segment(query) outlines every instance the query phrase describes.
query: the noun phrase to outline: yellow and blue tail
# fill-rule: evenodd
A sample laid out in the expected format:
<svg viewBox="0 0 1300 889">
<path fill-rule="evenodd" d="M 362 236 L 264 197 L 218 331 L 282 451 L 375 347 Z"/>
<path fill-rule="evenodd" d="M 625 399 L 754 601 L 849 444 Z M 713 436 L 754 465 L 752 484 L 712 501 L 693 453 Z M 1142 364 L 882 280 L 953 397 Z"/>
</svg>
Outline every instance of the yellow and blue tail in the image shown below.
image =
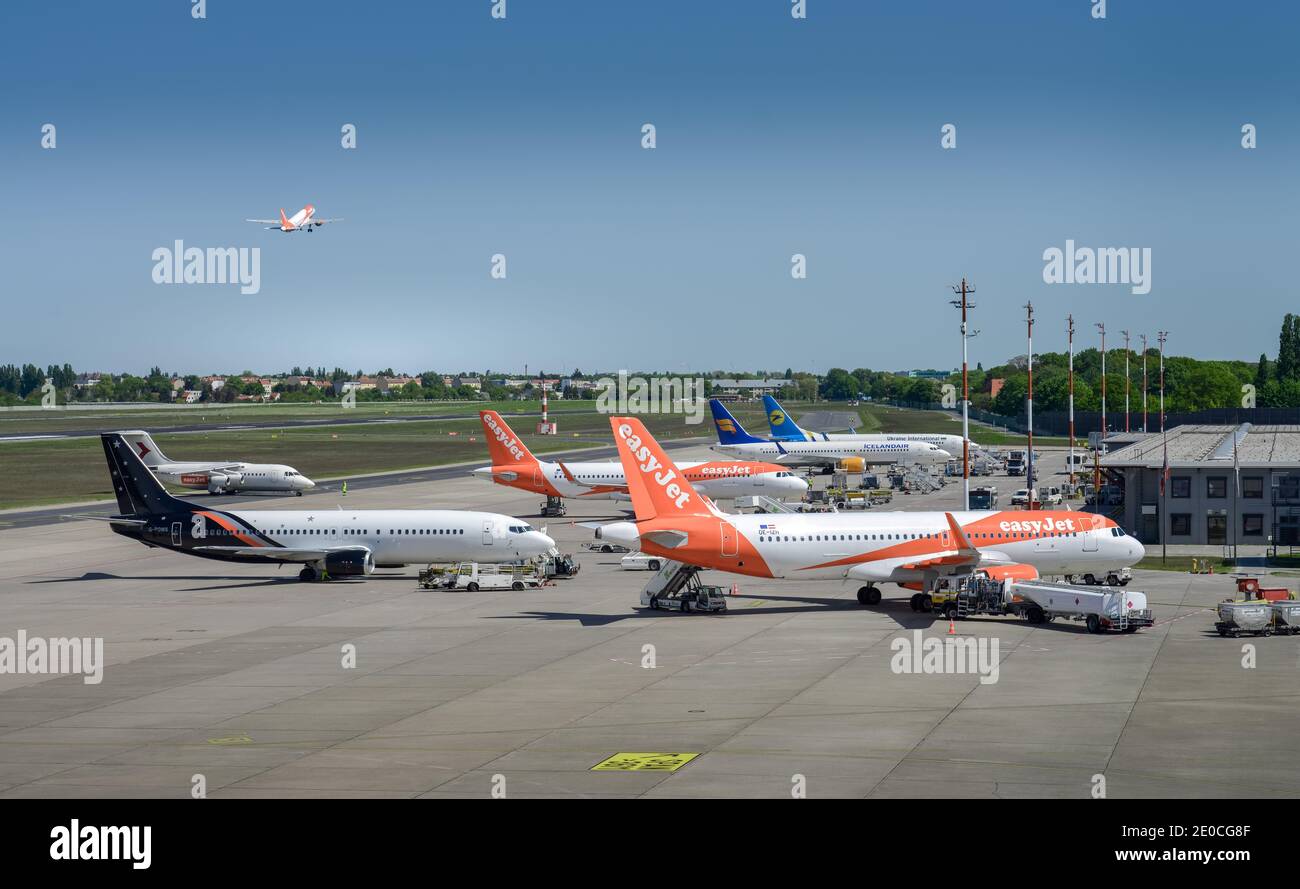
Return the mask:
<svg viewBox="0 0 1300 889">
<path fill-rule="evenodd" d="M 716 399 L 710 399 L 710 407 L 720 444 L 726 445 L 731 444 L 764 443 L 766 440 L 754 436 L 748 433 L 734 416 L 727 409 L 722 402 Z"/>
<path fill-rule="evenodd" d="M 804 431 L 771 395 L 763 395 L 763 401 L 772 435 L 773 440 L 780 441 L 801 441 L 816 440 Z"/>
</svg>

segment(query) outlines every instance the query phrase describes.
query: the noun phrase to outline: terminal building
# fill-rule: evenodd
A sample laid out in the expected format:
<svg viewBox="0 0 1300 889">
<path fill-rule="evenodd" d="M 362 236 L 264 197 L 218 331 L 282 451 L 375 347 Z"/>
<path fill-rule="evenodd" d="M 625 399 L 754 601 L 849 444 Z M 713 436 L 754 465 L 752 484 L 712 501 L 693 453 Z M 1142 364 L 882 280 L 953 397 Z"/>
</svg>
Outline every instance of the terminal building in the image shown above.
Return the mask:
<svg viewBox="0 0 1300 889">
<path fill-rule="evenodd" d="M 1165 433 L 1118 435 L 1107 438 L 1108 453 L 1099 462 L 1109 481 L 1120 486 L 1122 493 L 1121 513 L 1113 517 L 1144 544 L 1249 545 L 1288 547 L 1300 545 L 1300 425 L 1189 425 L 1176 427 Z M 1167 453 L 1168 485 L 1162 497 L 1160 484 Z"/>
</svg>

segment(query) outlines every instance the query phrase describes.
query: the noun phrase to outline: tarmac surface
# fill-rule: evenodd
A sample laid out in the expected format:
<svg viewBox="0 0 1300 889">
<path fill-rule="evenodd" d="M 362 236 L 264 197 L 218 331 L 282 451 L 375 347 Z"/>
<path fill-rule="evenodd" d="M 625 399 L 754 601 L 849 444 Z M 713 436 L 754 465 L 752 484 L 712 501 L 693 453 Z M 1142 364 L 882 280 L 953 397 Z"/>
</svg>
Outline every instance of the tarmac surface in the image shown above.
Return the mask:
<svg viewBox="0 0 1300 889">
<path fill-rule="evenodd" d="M 725 615 L 684 615 L 640 610 L 637 597 L 649 574 L 620 570 L 618 557 L 579 550 L 591 533 L 575 522 L 621 515 L 626 503 L 573 503 L 566 519 L 536 519 L 539 497 L 468 477 L 462 469 L 413 478 L 388 477 L 303 499 L 235 498 L 239 509 L 316 506 L 492 509 L 530 518 L 583 563 L 579 576 L 526 592 L 431 592 L 416 587 L 417 566 L 322 584 L 298 584 L 294 570 L 206 561 L 143 547 L 90 520 L 0 529 L 0 637 L 103 637 L 106 666 L 97 686 L 80 677 L 0 673 L 0 797 L 188 797 L 200 779 L 209 797 L 748 797 L 1025 797 L 1090 798 L 1103 780 L 1108 797 L 1293 797 L 1300 794 L 1294 738 L 1300 735 L 1300 637 L 1224 639 L 1214 633 L 1212 604 L 1232 594 L 1231 578 L 1143 570 L 1128 589 L 1148 592 L 1157 625 L 1131 635 L 1091 635 L 1067 620 L 1032 626 L 1012 618 L 974 618 L 956 623 L 958 637 L 998 643 L 996 682 L 968 673 L 897 673 L 891 667 L 894 640 L 944 639 L 948 623 L 910 611 L 907 591 L 889 586 L 879 607 L 859 606 L 854 583 L 757 580 L 707 573 L 706 582 L 740 586 Z M 956 508 L 961 480 L 929 495 L 897 496 L 885 509 Z M 996 479 L 1005 507 L 1017 479 Z M 701 447 L 674 451 L 682 460 L 711 454 Z"/>
</svg>

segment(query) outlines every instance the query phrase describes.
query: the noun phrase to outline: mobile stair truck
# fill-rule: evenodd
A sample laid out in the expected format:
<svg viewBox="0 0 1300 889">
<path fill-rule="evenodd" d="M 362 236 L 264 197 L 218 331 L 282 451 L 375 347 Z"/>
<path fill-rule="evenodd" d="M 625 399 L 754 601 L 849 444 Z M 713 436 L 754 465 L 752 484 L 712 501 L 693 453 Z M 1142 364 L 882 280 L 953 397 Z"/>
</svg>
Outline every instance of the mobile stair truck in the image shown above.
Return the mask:
<svg viewBox="0 0 1300 889">
<path fill-rule="evenodd" d="M 1109 630 L 1130 633 L 1152 625 L 1153 619 L 1145 594 L 1137 591 L 1099 591 L 1082 587 L 1039 580 L 995 580 L 982 573 L 952 579 L 956 583 L 946 589 L 940 588 L 928 594 L 930 610 L 951 620 L 982 614 L 1014 614 L 1034 624 L 1051 621 L 1058 617 L 1083 621 L 1091 634 Z M 926 597 L 914 601 L 914 607 L 922 611 Z"/>
<path fill-rule="evenodd" d="M 651 609 L 677 610 L 684 613 L 697 612 L 723 612 L 727 610 L 726 599 L 722 587 L 702 584 L 698 577 L 701 568 L 666 559 L 663 564 L 641 591 L 640 604 Z"/>
</svg>

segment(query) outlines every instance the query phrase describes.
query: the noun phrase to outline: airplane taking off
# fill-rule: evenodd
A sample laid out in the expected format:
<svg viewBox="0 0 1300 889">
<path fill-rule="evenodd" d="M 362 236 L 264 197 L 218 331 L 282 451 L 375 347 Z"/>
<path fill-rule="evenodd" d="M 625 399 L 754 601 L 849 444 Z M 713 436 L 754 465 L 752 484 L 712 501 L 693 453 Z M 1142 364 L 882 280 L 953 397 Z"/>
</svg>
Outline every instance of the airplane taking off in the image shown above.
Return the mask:
<svg viewBox="0 0 1300 889">
<path fill-rule="evenodd" d="M 937 446 L 918 441 L 774 441 L 750 435 L 719 400 L 711 399 L 710 405 L 719 439 L 713 450 L 748 459 L 768 459 L 784 465 L 840 466 L 849 471 L 859 472 L 869 465 L 946 463 L 952 455 Z"/>
<path fill-rule="evenodd" d="M 700 496 L 636 417 L 612 417 L 611 422 L 627 478 L 636 520 L 600 526 L 600 539 L 639 548 L 640 552 L 696 566 L 763 578 L 856 580 L 866 582 L 858 591 L 859 603 L 876 605 L 881 597 L 875 584 L 891 582 L 927 593 L 941 577 L 981 571 L 996 579 L 1032 579 L 1044 574 L 1101 576 L 1140 561 L 1146 552 L 1141 544 L 1104 516 L 1066 511 L 806 513 L 728 515 Z"/>
<path fill-rule="evenodd" d="M 311 232 L 315 228 L 328 223 L 345 221 L 341 218 L 323 218 L 319 219 L 314 217 L 315 209 L 313 205 L 309 204 L 291 217 L 286 217 L 284 210 L 280 208 L 280 216 L 279 220 L 269 219 L 248 219 L 244 221 L 265 225 L 268 230 L 275 229 L 285 232 L 292 232 L 300 230 Z"/>
<path fill-rule="evenodd" d="M 772 435 L 772 440 L 784 442 L 791 441 L 914 441 L 935 446 L 952 455 L 961 455 L 964 440 L 960 435 L 930 433 L 819 433 L 803 430 L 771 395 L 763 395 L 763 401 Z"/>
<path fill-rule="evenodd" d="M 148 433 L 140 430 L 116 432 L 130 445 L 133 451 L 154 474 L 167 483 L 188 488 L 205 489 L 211 494 L 234 494 L 246 492 L 294 493 L 300 497 L 304 491 L 315 487 L 315 483 L 290 466 L 277 464 L 259 464 L 236 461 L 221 462 L 199 461 L 178 462 L 168 459 L 161 451 Z"/>
<path fill-rule="evenodd" d="M 472 470 L 474 475 L 501 484 L 553 497 L 566 497 L 595 500 L 629 500 L 622 464 L 618 462 L 587 462 L 541 461 L 532 454 L 498 413 L 488 410 L 479 412 L 493 465 Z M 808 490 L 808 483 L 784 467 L 769 463 L 736 461 L 684 462 L 679 466 L 701 493 L 714 498 L 730 498 L 759 495 L 777 498 L 800 497 Z"/>
<path fill-rule="evenodd" d="M 169 495 L 120 433 L 102 433 L 101 439 L 121 514 L 109 517 L 86 515 L 67 516 L 108 521 L 114 532 L 148 545 L 199 557 L 227 561 L 304 564 L 298 578 L 303 581 L 372 574 L 374 568 L 441 562 L 501 563 L 522 560 L 548 552 L 555 544 L 553 539 L 517 518 L 491 513 L 444 510 L 259 510 L 240 512 L 206 509 Z"/>
</svg>

